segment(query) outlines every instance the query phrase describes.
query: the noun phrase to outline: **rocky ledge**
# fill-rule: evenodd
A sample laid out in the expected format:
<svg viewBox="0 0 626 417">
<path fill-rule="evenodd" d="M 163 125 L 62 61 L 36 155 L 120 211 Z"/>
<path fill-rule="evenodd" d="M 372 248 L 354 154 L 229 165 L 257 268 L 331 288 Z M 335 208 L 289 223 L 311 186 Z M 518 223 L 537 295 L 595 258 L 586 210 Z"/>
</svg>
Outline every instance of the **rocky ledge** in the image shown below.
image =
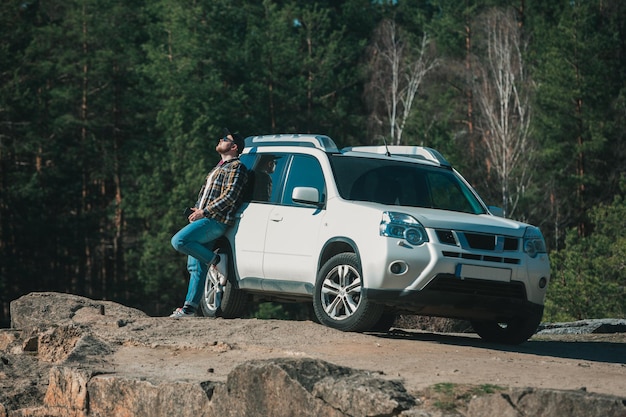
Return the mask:
<svg viewBox="0 0 626 417">
<path fill-rule="evenodd" d="M 537 331 L 539 335 L 558 334 L 596 334 L 619 333 L 626 333 L 626 319 L 589 319 L 563 323 L 548 323 L 540 325 Z"/>
<path fill-rule="evenodd" d="M 108 359 L 123 342 L 103 338 L 89 328 L 89 320 L 76 320 L 79 315 L 88 313 L 109 317 L 111 326 L 123 327 L 127 321 L 146 316 L 142 312 L 109 302 L 97 301 L 70 295 L 35 292 L 11 303 L 12 328 L 0 331 L 0 417 L 46 417 L 173 416 L 274 416 L 433 416 L 506 416 L 585 416 L 626 417 L 626 398 L 575 391 L 496 387 L 492 390 L 470 390 L 471 394 L 461 398 L 461 408 L 444 406 L 423 396 L 412 395 L 404 387 L 402 381 L 386 379 L 375 373 L 336 365 L 321 360 L 305 358 L 280 358 L 247 361 L 233 368 L 224 381 L 207 379 L 203 381 L 169 380 L 158 382 L 141 377 L 121 377 L 109 367 Z"/>
</svg>

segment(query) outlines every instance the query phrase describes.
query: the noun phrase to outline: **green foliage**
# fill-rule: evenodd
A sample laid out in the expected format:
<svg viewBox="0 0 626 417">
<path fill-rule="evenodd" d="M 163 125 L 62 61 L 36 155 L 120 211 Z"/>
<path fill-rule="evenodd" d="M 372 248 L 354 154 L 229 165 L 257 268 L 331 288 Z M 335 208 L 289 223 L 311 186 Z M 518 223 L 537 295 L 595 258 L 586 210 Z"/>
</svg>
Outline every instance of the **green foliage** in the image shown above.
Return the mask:
<svg viewBox="0 0 626 417">
<path fill-rule="evenodd" d="M 505 388 L 491 384 L 483 384 L 478 386 L 445 382 L 441 382 L 434 385 L 428 388 L 425 396 L 434 403 L 435 407 L 444 411 L 453 411 L 459 408 L 465 407 L 471 399 L 478 396 L 491 394 L 505 390 Z"/>
<path fill-rule="evenodd" d="M 447 394 L 452 394 L 456 385 L 457 384 L 451 383 L 447 383 L 443 382 L 445 383 L 438 383 L 433 386 L 433 389 L 435 392 Z"/>
<path fill-rule="evenodd" d="M 566 236 L 566 248 L 551 253 L 552 276 L 547 299 L 544 320 L 551 321 L 565 321 L 591 318 L 626 317 L 626 238 L 623 232 L 626 228 L 626 203 L 622 196 L 617 196 L 611 204 L 600 204 L 589 212 L 590 223 L 593 227 L 593 232 L 587 236 L 579 236 L 577 229 L 571 229 Z"/>
<path fill-rule="evenodd" d="M 252 310 L 249 314 L 250 317 L 261 319 L 295 320 L 309 320 L 312 307 L 304 303 L 284 303 L 264 302 L 257 305 L 259 306 L 251 306 Z"/>
<path fill-rule="evenodd" d="M 289 318 L 282 305 L 280 304 L 267 302 L 263 303 L 260 303 L 256 309 L 251 315 L 253 318 L 264 319 L 287 319 Z"/>
<path fill-rule="evenodd" d="M 624 55 L 615 52 L 623 48 L 623 29 L 626 6 L 623 2 L 611 2 L 607 5 L 600 1 L 561 2 L 558 7 L 546 5 L 547 13 L 540 13 L 531 23 L 535 34 L 542 39 L 532 50 L 528 58 L 534 63 L 533 74 L 538 86 L 534 114 L 536 118 L 534 129 L 536 139 L 540 145 L 538 156 L 544 194 L 535 194 L 537 204 L 552 202 L 549 211 L 537 209 L 531 219 L 545 220 L 544 231 L 556 250 L 562 246 L 562 231 L 575 223 L 583 234 L 587 226 L 586 211 L 601 202 L 608 202 L 618 190 L 619 174 L 624 168 L 624 118 L 616 99 L 624 87 Z"/>
</svg>

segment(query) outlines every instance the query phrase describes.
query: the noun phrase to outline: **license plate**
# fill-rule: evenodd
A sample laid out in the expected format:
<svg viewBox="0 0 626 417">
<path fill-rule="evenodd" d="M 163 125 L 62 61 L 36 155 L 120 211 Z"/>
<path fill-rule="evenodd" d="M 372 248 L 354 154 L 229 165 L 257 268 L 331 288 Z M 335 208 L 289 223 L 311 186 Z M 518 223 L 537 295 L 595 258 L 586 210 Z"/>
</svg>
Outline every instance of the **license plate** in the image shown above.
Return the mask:
<svg viewBox="0 0 626 417">
<path fill-rule="evenodd" d="M 512 269 L 487 267 L 462 264 L 458 264 L 456 271 L 456 276 L 460 278 L 468 278 L 481 279 L 505 282 L 509 282 L 511 279 Z"/>
</svg>

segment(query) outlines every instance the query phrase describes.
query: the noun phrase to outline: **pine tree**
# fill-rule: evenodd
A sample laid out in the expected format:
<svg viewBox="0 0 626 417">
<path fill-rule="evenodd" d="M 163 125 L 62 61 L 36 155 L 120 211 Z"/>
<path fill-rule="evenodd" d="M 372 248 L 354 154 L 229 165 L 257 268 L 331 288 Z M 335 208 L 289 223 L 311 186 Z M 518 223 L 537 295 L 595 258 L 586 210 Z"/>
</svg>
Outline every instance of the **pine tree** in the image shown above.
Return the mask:
<svg viewBox="0 0 626 417">
<path fill-rule="evenodd" d="M 585 211 L 616 192 L 620 171 L 625 165 L 617 160 L 623 155 L 623 118 L 619 119 L 619 94 L 624 91 L 624 79 L 623 4 L 619 2 L 566 2 L 560 3 L 560 11 L 553 19 L 534 23 L 534 36 L 540 40 L 535 58 L 538 85 L 536 138 L 541 141 L 543 176 L 545 180 L 543 199 L 551 203 L 541 216 L 547 221 L 544 225 L 550 236 L 553 249 L 561 247 L 561 239 L 569 226 L 576 225 L 581 236 L 589 232 Z"/>
<path fill-rule="evenodd" d="M 566 240 L 566 248 L 552 254 L 552 274 L 546 306 L 546 319 L 552 321 L 567 321 L 594 318 L 607 318 L 623 317 L 626 313 L 626 273 L 623 267 L 623 261 L 626 254 L 626 239 L 622 233 L 626 226 L 626 203 L 623 197 L 618 195 L 611 204 L 600 204 L 589 211 L 589 226 L 594 230 L 587 236 L 580 236 L 576 228 L 569 229 Z"/>
</svg>

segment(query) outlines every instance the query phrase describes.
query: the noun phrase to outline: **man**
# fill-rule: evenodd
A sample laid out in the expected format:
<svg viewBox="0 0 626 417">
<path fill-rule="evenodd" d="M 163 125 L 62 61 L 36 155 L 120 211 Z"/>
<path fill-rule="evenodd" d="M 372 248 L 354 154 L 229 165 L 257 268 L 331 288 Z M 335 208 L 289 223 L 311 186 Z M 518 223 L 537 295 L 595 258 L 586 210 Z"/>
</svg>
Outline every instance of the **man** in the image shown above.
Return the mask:
<svg viewBox="0 0 626 417">
<path fill-rule="evenodd" d="M 245 166 L 240 162 L 239 157 L 244 148 L 244 139 L 236 133 L 232 135 L 228 129 L 224 129 L 224 136 L 220 138 L 215 150 L 222 156 L 220 162 L 208 175 L 205 183 L 199 193 L 198 200 L 188 216 L 189 223 L 174 235 L 171 240 L 171 244 L 178 251 L 189 256 L 187 266 L 190 276 L 188 290 L 183 307 L 175 310 L 169 317 L 175 318 L 192 317 L 199 306 L 204 289 L 204 282 L 210 264 L 215 264 L 219 262 L 219 258 L 212 250 L 214 241 L 225 233 L 229 226 L 233 225 L 235 221 L 235 213 L 242 201 L 243 193 L 247 180 L 248 174 Z"/>
</svg>

